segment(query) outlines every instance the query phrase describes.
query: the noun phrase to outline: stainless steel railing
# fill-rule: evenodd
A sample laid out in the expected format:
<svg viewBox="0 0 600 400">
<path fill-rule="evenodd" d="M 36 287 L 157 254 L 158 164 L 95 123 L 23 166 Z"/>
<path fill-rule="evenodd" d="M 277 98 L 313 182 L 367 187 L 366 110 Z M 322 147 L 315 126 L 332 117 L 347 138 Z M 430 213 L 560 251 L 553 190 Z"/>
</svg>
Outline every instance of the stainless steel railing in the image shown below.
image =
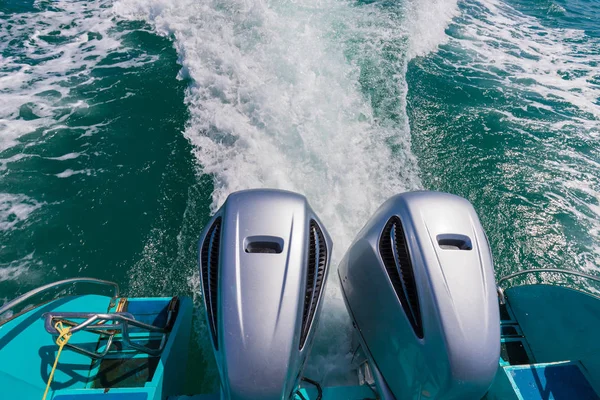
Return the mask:
<svg viewBox="0 0 600 400">
<path fill-rule="evenodd" d="M 60 321 L 70 327 L 70 332 L 86 331 L 98 334 L 107 339 L 103 351 L 90 351 L 76 345 L 66 344 L 68 348 L 96 359 L 101 359 L 107 354 L 113 342 L 113 338 L 120 332 L 124 344 L 129 347 L 155 356 L 160 355 L 166 344 L 169 332 L 169 327 L 175 315 L 175 302 L 170 302 L 165 327 L 159 327 L 136 320 L 132 314 L 125 312 L 103 313 L 59 312 L 48 312 L 41 317 L 45 319 L 45 328 L 48 333 L 55 335 L 59 333 L 55 327 L 55 323 Z M 120 290 L 118 284 L 114 282 L 94 278 L 85 277 L 67 279 L 47 284 L 32 290 L 12 300 L 0 307 L 0 317 L 17 306 L 40 294 L 59 287 L 78 283 L 93 284 L 112 287 L 113 294 L 109 307 L 114 307 L 120 295 Z M 157 347 L 150 347 L 136 342 L 129 334 L 132 327 L 138 328 L 150 333 L 158 334 L 160 339 Z M 0 321 L 0 325 L 15 317 Z M 146 335 L 147 340 L 151 338 Z"/>
<path fill-rule="evenodd" d="M 114 282 L 92 278 L 82 277 L 84 278 L 71 278 L 47 284 L 32 290 L 12 300 L 0 307 L 0 317 L 9 310 L 35 296 L 54 288 L 75 283 L 88 283 L 113 287 L 114 293 L 111 302 L 111 307 L 115 305 L 115 301 L 119 297 L 120 293 L 118 284 Z M 1 321 L 0 325 L 5 322 L 7 321 Z"/>
<path fill-rule="evenodd" d="M 156 356 L 161 354 L 166 344 L 169 331 L 169 327 L 174 317 L 175 306 L 172 301 L 169 306 L 165 327 L 159 327 L 136 320 L 134 316 L 127 312 L 103 313 L 63 312 L 51 312 L 45 313 L 42 317 L 45 321 L 45 330 L 49 333 L 55 335 L 59 334 L 55 326 L 56 322 L 61 322 L 70 326 L 70 332 L 73 333 L 83 330 L 90 332 L 96 333 L 107 338 L 107 341 L 103 351 L 90 351 L 76 345 L 68 344 L 66 346 L 80 353 L 95 359 L 102 359 L 109 351 L 114 337 L 117 333 L 121 332 L 123 342 L 126 346 L 151 355 Z M 158 346 L 154 348 L 137 343 L 131 339 L 129 330 L 132 326 L 146 331 L 152 333 L 160 334 L 160 341 Z M 78 323 L 74 320 L 83 321 Z"/>
<path fill-rule="evenodd" d="M 509 274 L 502 277 L 498 280 L 497 285 L 497 290 L 499 298 L 501 304 L 504 304 L 505 300 L 504 293 L 504 289 L 500 286 L 504 283 L 516 277 L 536 273 L 557 273 L 567 275 L 571 275 L 580 277 L 594 281 L 600 283 L 600 277 L 599 277 L 581 272 L 562 269 L 554 268 L 538 268 L 534 269 L 529 269 Z M 583 291 L 578 288 L 577 290 Z"/>
<path fill-rule="evenodd" d="M 523 275 L 540 272 L 559 273 L 567 275 L 573 275 L 581 277 L 595 281 L 600 283 L 600 277 L 595 276 L 581 272 L 562 269 L 554 268 L 540 268 L 536 269 L 530 269 L 513 273 L 508 275 L 504 276 L 498 280 L 498 287 L 504 282 L 518 276 Z"/>
</svg>

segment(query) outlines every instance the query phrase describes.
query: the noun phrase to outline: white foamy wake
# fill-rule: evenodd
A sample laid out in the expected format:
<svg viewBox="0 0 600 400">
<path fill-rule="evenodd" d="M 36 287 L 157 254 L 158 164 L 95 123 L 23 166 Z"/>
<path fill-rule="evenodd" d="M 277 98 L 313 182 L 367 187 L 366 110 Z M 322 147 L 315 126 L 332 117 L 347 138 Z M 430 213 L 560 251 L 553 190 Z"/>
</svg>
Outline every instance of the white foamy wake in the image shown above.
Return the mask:
<svg viewBox="0 0 600 400">
<path fill-rule="evenodd" d="M 29 215 L 44 205 L 24 195 L 20 194 L 0 193 L 0 232 L 9 230 L 19 225 L 27 219 Z"/>
<path fill-rule="evenodd" d="M 36 12 L 5 14 L 0 13 L 0 65 L 0 151 L 14 146 L 23 135 L 35 132 L 45 134 L 61 127 L 66 119 L 79 109 L 89 106 L 72 94 L 72 89 L 80 85 L 92 83 L 95 79 L 91 71 L 99 68 L 136 66 L 152 59 L 142 55 L 139 59 L 106 63 L 106 57 L 122 49 L 121 40 L 122 33 L 115 29 L 115 23 L 109 6 L 113 0 L 78 1 L 74 0 L 59 0 L 51 2 L 35 2 Z"/>
<path fill-rule="evenodd" d="M 484 71 L 509 88 L 513 88 L 526 92 L 535 92 L 541 99 L 562 102 L 576 107 L 581 114 L 575 118 L 565 119 L 564 123 L 581 123 L 584 128 L 597 130 L 600 117 L 600 77 L 597 66 L 600 62 L 600 40 L 586 35 L 582 30 L 546 27 L 537 18 L 526 15 L 500 0 L 466 1 L 466 3 L 479 9 L 477 13 L 467 12 L 461 16 L 460 37 L 453 37 L 451 41 L 467 51 L 471 62 L 468 67 Z M 547 106 L 526 98 L 522 99 L 529 105 L 542 108 Z"/>
<path fill-rule="evenodd" d="M 411 59 L 418 56 L 424 56 L 433 51 L 437 50 L 438 46 L 446 42 L 448 38 L 445 33 L 446 29 L 453 18 L 459 15 L 457 0 L 409 0 L 406 7 L 405 25 L 408 32 L 408 39 L 409 43 L 407 55 Z"/>
<path fill-rule="evenodd" d="M 0 282 L 11 281 L 17 281 L 21 282 L 26 281 L 30 282 L 34 281 L 35 282 L 39 280 L 41 276 L 40 270 L 41 263 L 38 261 L 34 261 L 34 253 L 30 253 L 24 257 L 8 263 L 0 263 Z M 0 302 L 3 303 L 11 299 L 4 298 L 0 298 Z M 36 265 L 37 270 L 32 269 L 32 265 Z"/>
<path fill-rule="evenodd" d="M 97 79 L 91 71 L 106 68 L 126 68 L 153 61 L 153 57 L 142 54 L 135 58 L 129 57 L 123 61 L 106 59 L 123 50 L 122 36 L 127 33 L 118 30 L 110 7 L 112 0 L 79 1 L 75 0 L 59 0 L 50 2 L 35 2 L 31 12 L 5 14 L 0 11 L 0 88 L 0 153 L 17 145 L 23 136 L 30 135 L 27 143 L 48 141 L 55 130 L 66 128 L 66 122 L 75 112 L 89 106 L 77 96 L 75 89 L 83 85 L 90 85 Z M 29 215 L 44 204 L 22 195 L 0 194 L 0 233 L 18 228 Z M 0 179 L 7 168 L 8 164 L 37 155 L 28 154 L 25 146 L 18 152 L 13 149 L 4 157 L 0 157 Z M 72 130 L 73 134 L 81 137 L 92 134 L 101 124 Z M 49 159 L 59 161 L 69 160 L 79 157 L 80 153 L 71 153 Z M 56 176 L 65 177 L 78 173 L 90 172 L 66 170 Z M 78 128 L 72 124 L 69 128 Z"/>
<path fill-rule="evenodd" d="M 44 205 L 27 196 L 22 194 L 0 193 L 0 252 L 5 248 L 2 240 L 9 231 L 26 228 L 28 224 L 28 217 Z M 4 263 L 0 262 L 0 283 L 7 281 L 30 281 L 38 279 L 40 274 L 31 267 L 36 264 L 33 258 L 33 252 L 22 258 Z M 8 300 L 0 298 L 0 303 Z M 39 261 L 36 266 L 40 266 Z"/>
<path fill-rule="evenodd" d="M 4 238 L 12 232 L 16 230 L 26 229 L 32 221 L 31 215 L 35 213 L 45 204 L 37 201 L 23 194 L 4 193 L 0 193 L 0 253 L 7 247 Z M 33 267 L 40 267 L 41 263 L 33 259 L 35 254 L 31 253 L 19 259 L 8 262 L 0 262 L 0 283 L 7 281 L 31 282 L 40 278 L 39 270 Z M 8 299 L 0 299 L 0 303 Z M 0 173 L 2 170 L 0 163 Z"/>
<path fill-rule="evenodd" d="M 473 86 L 481 84 L 502 89 L 506 100 L 483 111 L 492 114 L 501 115 L 501 120 L 521 137 L 518 143 L 525 139 L 536 145 L 512 150 L 521 161 L 511 169 L 510 175 L 520 169 L 527 170 L 526 175 L 537 177 L 527 190 L 544 199 L 545 208 L 524 217 L 523 223 L 528 235 L 535 236 L 542 226 L 552 227 L 552 232 L 540 240 L 528 242 L 528 248 L 535 256 L 540 266 L 560 267 L 596 271 L 600 262 L 600 139 L 600 39 L 586 34 L 583 30 L 569 29 L 546 25 L 540 19 L 525 14 L 500 0 L 468 0 L 463 3 L 465 12 L 458 19 L 447 49 L 455 55 L 460 54 L 453 62 L 457 73 L 474 73 L 479 79 L 472 79 Z M 532 154 L 541 154 L 538 159 Z"/>
<path fill-rule="evenodd" d="M 181 75 L 192 80 L 186 98 L 191 116 L 185 134 L 194 145 L 201 171 L 214 177 L 213 210 L 221 205 L 230 192 L 242 189 L 265 187 L 287 189 L 305 194 L 334 239 L 332 272 L 356 233 L 380 204 L 391 195 L 421 186 L 415 160 L 410 150 L 410 137 L 404 108 L 406 88 L 404 77 L 408 56 L 419 55 L 435 47 L 435 36 L 441 41 L 445 36 L 438 20 L 422 46 L 406 46 L 408 32 L 402 21 L 407 13 L 422 19 L 428 14 L 414 5 L 410 9 L 376 4 L 365 5 L 333 0 L 281 1 L 239 0 L 118 0 L 113 8 L 120 17 L 147 20 L 160 34 L 172 37 L 182 66 Z M 327 296 L 317 347 L 313 360 L 313 373 L 321 379 L 336 372 L 349 352 L 349 321 L 340 297 L 337 275 L 329 276 Z M 377 96 L 379 81 L 383 81 L 383 93 L 399 93 L 398 98 L 386 99 L 398 120 L 374 110 L 367 91 Z M 378 76 L 370 72 L 379 68 L 384 72 Z"/>
</svg>

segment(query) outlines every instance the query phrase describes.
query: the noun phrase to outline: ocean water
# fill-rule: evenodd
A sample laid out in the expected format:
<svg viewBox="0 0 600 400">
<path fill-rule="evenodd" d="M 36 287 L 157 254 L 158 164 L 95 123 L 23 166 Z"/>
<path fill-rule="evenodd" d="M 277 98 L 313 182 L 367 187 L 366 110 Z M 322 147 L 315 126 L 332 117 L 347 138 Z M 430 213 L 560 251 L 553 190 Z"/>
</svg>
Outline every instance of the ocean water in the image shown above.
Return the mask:
<svg viewBox="0 0 600 400">
<path fill-rule="evenodd" d="M 188 376 L 190 392 L 215 390 L 216 373 L 203 316 L 196 259 L 196 242 L 204 224 L 233 190 L 270 186 L 304 193 L 334 239 L 333 269 L 352 239 L 376 208 L 392 194 L 415 189 L 441 190 L 464 196 L 475 205 L 492 244 L 497 276 L 527 268 L 557 267 L 597 274 L 600 257 L 600 33 L 599 0 L 401 0 L 397 1 L 291 0 L 62 0 L 46 1 L 0 0 L 0 298 L 8 299 L 44 283 L 73 276 L 91 276 L 118 281 L 126 295 L 192 295 L 197 306 Z M 335 275 L 331 275 L 316 343 L 305 374 L 329 384 L 349 380 L 350 324 Z"/>
</svg>

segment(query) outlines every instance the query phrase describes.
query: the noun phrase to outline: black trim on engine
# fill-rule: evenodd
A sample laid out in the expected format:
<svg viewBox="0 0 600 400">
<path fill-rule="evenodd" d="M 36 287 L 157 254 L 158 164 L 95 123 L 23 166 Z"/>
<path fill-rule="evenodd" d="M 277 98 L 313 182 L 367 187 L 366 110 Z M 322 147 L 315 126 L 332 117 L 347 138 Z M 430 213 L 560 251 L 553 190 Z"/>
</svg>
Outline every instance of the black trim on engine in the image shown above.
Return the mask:
<svg viewBox="0 0 600 400">
<path fill-rule="evenodd" d="M 300 343 L 299 348 L 302 349 L 306 341 L 316 310 L 318 303 L 324 284 L 326 267 L 328 254 L 325 239 L 320 227 L 315 220 L 311 220 L 309 227 L 309 243 L 306 287 L 305 294 Z"/>
<path fill-rule="evenodd" d="M 221 217 L 218 217 L 209 230 L 202 245 L 200 258 L 204 300 L 214 346 L 218 351 L 217 324 L 217 313 L 218 291 L 217 291 L 219 276 L 219 257 L 220 249 Z"/>
<path fill-rule="evenodd" d="M 379 249 L 381 257 L 393 287 L 407 317 L 410 322 L 415 333 L 420 338 L 424 338 L 420 307 L 411 258 L 404 231 L 400 218 L 394 215 L 386 224 L 379 241 Z"/>
</svg>

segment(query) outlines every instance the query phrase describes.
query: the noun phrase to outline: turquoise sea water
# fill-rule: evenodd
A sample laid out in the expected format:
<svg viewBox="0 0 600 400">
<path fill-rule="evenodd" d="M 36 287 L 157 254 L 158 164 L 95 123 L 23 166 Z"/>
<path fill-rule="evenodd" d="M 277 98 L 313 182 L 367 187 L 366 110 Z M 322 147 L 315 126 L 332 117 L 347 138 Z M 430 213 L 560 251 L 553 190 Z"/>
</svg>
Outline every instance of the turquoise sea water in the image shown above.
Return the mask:
<svg viewBox="0 0 600 400">
<path fill-rule="evenodd" d="M 200 305 L 195 243 L 205 222 L 231 191 L 257 187 L 276 187 L 304 193 L 335 239 L 334 264 L 375 209 L 391 194 L 421 188 L 448 191 L 468 198 L 478 211 L 493 248 L 497 275 L 533 267 L 558 267 L 597 273 L 600 256 L 600 51 L 599 1 L 445 0 L 367 1 L 317 0 L 153 0 L 42 1 L 0 0 L 0 298 L 7 299 L 44 283 L 72 276 L 91 276 L 118 281 L 127 295 L 192 295 Z M 306 374 L 334 383 L 347 379 L 350 327 L 334 275 L 330 278 L 321 326 Z M 190 391 L 215 389 L 215 372 L 202 315 L 198 306 L 189 370 Z"/>
</svg>

